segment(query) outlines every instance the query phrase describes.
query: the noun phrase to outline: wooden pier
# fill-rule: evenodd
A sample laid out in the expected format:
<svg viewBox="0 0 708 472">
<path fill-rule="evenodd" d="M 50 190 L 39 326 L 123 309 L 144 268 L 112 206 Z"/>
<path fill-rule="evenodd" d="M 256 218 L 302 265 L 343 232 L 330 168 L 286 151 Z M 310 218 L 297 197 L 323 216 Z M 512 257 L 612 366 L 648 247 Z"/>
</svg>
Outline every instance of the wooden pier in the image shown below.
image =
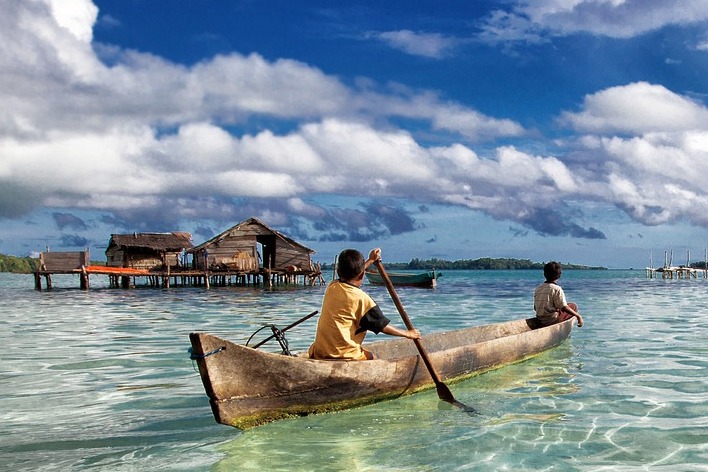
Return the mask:
<svg viewBox="0 0 708 472">
<path fill-rule="evenodd" d="M 680 266 L 681 267 L 672 267 L 655 268 L 646 268 L 646 278 L 653 278 L 676 279 L 687 279 L 708 278 L 708 271 L 705 269 L 698 269 Z"/>
<path fill-rule="evenodd" d="M 248 271 L 236 270 L 196 270 L 188 268 L 176 268 L 168 266 L 164 269 L 152 270 L 96 265 L 89 265 L 89 252 L 45 252 L 40 254 L 40 267 L 34 274 L 36 290 L 42 290 L 42 278 L 44 278 L 46 289 L 50 291 L 53 287 L 52 275 L 59 274 L 78 275 L 80 289 L 88 290 L 90 286 L 90 275 L 104 275 L 109 277 L 109 286 L 113 288 L 131 288 L 141 286 L 156 288 L 162 288 L 196 286 L 212 287 L 239 286 L 257 286 L 270 287 L 284 285 L 319 285 L 324 283 L 319 263 L 309 270 L 272 270 L 260 268 Z"/>
<path fill-rule="evenodd" d="M 704 263 L 704 268 L 696 268 L 690 266 L 690 251 L 687 252 L 687 258 L 686 265 L 677 266 L 673 266 L 673 250 L 671 250 L 669 257 L 669 252 L 665 250 L 664 257 L 664 263 L 663 267 L 657 268 L 653 268 L 653 263 L 651 253 L 650 254 L 650 267 L 646 267 L 646 278 L 652 278 L 675 279 L 697 279 L 699 278 L 708 279 L 708 249 L 706 252 L 706 263 Z"/>
</svg>

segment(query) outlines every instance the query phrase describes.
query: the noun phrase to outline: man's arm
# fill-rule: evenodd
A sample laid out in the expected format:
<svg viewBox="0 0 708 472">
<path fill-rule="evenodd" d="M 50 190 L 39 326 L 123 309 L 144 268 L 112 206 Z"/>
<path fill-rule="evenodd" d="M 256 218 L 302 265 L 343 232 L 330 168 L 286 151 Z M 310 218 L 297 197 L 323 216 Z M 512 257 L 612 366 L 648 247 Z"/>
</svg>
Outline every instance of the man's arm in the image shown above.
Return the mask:
<svg viewBox="0 0 708 472">
<path fill-rule="evenodd" d="M 421 335 L 418 329 L 408 330 L 403 330 L 391 325 L 392 324 L 388 324 L 380 331 L 388 335 L 403 337 L 410 339 L 420 339 Z"/>
<path fill-rule="evenodd" d="M 583 320 L 580 314 L 569 306 L 570 305 L 565 305 L 562 309 L 562 311 L 564 311 L 568 313 L 577 318 L 577 322 L 579 328 L 583 326 Z"/>
</svg>

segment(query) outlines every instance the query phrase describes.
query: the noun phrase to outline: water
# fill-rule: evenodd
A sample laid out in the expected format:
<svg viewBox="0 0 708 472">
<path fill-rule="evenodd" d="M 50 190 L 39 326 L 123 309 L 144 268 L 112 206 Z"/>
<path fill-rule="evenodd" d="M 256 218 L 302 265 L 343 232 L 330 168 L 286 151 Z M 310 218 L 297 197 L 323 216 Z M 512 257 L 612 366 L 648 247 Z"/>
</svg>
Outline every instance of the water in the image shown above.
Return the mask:
<svg viewBox="0 0 708 472">
<path fill-rule="evenodd" d="M 472 417 L 438 400 L 434 390 L 384 403 L 336 413 L 277 422 L 245 432 L 215 423 L 198 374 L 187 356 L 189 332 L 207 331 L 241 343 L 264 324 L 274 323 L 282 327 L 320 307 L 324 287 L 268 290 L 240 288 L 109 289 L 94 275 L 90 292 L 79 291 L 77 277 L 54 277 L 54 291 L 35 292 L 30 275 L 0 274 L 0 340 L 0 470 L 86 470 L 141 471 L 153 470 L 414 471 L 498 470 L 589 471 L 708 471 L 708 348 L 708 280 L 646 280 L 643 271 L 565 271 L 561 281 L 569 300 L 577 302 L 587 326 L 575 329 L 569 342 L 536 358 L 449 386 L 457 399 L 481 412 Z M 436 290 L 400 289 L 398 293 L 415 325 L 423 332 L 441 331 L 531 315 L 531 294 L 540 277 L 536 271 L 447 271 Z M 286 333 L 292 350 L 306 349 L 313 337 L 315 317 Z M 401 325 L 395 308 L 382 287 L 366 287 L 396 324 Z M 265 329 L 253 341 L 271 334 Z"/>
</svg>

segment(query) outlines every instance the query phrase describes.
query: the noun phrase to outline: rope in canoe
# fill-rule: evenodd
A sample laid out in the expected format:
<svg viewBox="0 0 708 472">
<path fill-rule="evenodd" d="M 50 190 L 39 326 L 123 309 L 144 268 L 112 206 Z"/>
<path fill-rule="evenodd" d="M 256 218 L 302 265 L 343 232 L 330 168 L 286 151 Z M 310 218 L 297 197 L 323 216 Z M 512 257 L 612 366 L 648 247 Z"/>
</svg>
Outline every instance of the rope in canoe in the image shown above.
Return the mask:
<svg viewBox="0 0 708 472">
<path fill-rule="evenodd" d="M 247 341 L 245 345 L 248 346 L 253 337 L 262 330 L 266 328 L 270 328 L 273 334 L 273 335 L 280 345 L 281 349 L 281 354 L 289 356 L 293 356 L 289 349 L 289 345 L 287 340 L 283 332 L 276 325 L 272 324 L 265 324 L 251 335 Z"/>
<path fill-rule="evenodd" d="M 198 359 L 203 359 L 210 356 L 226 350 L 226 346 L 223 346 L 203 354 L 195 354 L 192 347 L 188 348 L 188 352 L 190 356 L 189 356 L 192 361 L 192 365 L 195 372 L 199 372 L 198 371 L 197 367 L 194 361 Z"/>
<path fill-rule="evenodd" d="M 254 332 L 249 338 L 246 343 L 246 347 L 252 339 L 257 333 L 266 328 L 270 328 L 273 334 L 273 337 L 279 342 L 281 349 L 281 354 L 289 356 L 293 356 L 289 349 L 289 344 L 283 332 L 275 324 L 266 324 Z M 199 359 L 203 359 L 223 351 L 227 349 L 223 346 L 203 354 L 195 354 L 190 346 L 188 350 L 191 360 L 194 361 Z M 193 366 L 196 372 L 196 366 L 193 361 Z"/>
<path fill-rule="evenodd" d="M 276 339 L 279 343 L 281 347 L 283 355 L 292 356 L 293 354 L 289 351 L 288 342 L 283 332 L 274 325 L 272 324 L 271 329 Z"/>
<path fill-rule="evenodd" d="M 194 353 L 192 348 L 189 348 L 188 351 L 190 354 L 190 359 L 194 360 L 198 359 L 202 359 L 220 352 L 226 350 L 226 347 L 223 346 L 203 354 L 196 354 Z"/>
</svg>

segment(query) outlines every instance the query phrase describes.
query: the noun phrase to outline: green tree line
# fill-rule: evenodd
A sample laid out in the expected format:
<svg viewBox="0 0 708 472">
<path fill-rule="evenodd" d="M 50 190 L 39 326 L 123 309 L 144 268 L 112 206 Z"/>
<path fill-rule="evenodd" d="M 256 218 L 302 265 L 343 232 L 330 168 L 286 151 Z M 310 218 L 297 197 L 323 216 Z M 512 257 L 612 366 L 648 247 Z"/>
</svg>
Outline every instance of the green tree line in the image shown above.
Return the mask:
<svg viewBox="0 0 708 472">
<path fill-rule="evenodd" d="M 435 258 L 423 260 L 416 258 L 407 263 L 401 263 L 387 262 L 385 267 L 396 270 L 503 270 L 542 270 L 546 262 L 534 262 L 528 259 L 498 258 L 488 258 L 470 259 L 451 261 Z M 562 263 L 563 269 L 582 269 L 603 270 L 607 268 L 601 267 L 587 266 L 568 263 Z M 323 269 L 331 269 L 332 266 L 323 265 Z"/>
<path fill-rule="evenodd" d="M 0 254 L 0 272 L 23 273 L 32 273 L 36 271 L 38 267 L 39 261 L 37 258 L 25 257 L 17 257 L 9 255 Z"/>
<path fill-rule="evenodd" d="M 499 258 L 490 258 L 468 259 L 452 261 L 443 260 L 435 258 L 424 260 L 415 258 L 400 268 L 414 270 L 430 270 L 434 269 L 445 270 L 506 270 L 529 269 L 542 269 L 544 264 L 525 259 Z"/>
</svg>

